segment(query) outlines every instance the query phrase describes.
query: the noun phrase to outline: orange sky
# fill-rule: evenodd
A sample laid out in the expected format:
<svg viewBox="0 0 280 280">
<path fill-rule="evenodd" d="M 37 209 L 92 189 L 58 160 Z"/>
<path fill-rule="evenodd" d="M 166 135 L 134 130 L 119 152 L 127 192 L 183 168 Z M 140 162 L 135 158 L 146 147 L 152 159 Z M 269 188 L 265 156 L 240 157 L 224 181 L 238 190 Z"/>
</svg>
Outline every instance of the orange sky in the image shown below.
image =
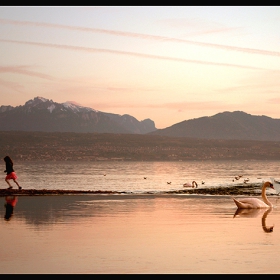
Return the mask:
<svg viewBox="0 0 280 280">
<path fill-rule="evenodd" d="M 153 120 L 157 128 L 164 128 L 184 120 L 217 114 L 219 112 L 240 110 L 253 115 L 264 115 L 274 118 L 280 118 L 279 102 L 280 70 L 280 7 L 262 6 L 205 7 L 187 6 L 138 7 L 92 6 L 87 7 L 71 6 L 50 7 L 38 6 L 15 7 L 1 6 L 0 11 L 0 87 L 1 105 L 19 106 L 39 95 L 59 103 L 70 101 L 74 101 L 81 105 L 105 112 L 132 115 L 140 121 L 149 118 Z"/>
</svg>

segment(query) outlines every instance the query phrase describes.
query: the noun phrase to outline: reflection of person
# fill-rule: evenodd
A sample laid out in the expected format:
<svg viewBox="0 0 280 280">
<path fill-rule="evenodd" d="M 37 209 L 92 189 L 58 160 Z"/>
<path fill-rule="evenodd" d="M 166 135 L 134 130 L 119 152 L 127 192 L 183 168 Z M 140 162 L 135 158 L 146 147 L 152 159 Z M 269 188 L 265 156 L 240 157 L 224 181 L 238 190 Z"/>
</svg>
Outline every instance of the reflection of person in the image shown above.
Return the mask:
<svg viewBox="0 0 280 280">
<path fill-rule="evenodd" d="M 17 202 L 17 197 L 15 196 L 6 196 L 5 198 L 6 202 L 4 206 L 5 206 L 6 210 L 6 212 L 4 218 L 7 221 L 9 221 L 11 218 L 12 217 L 14 208 Z"/>
<path fill-rule="evenodd" d="M 6 164 L 6 169 L 3 171 L 7 173 L 5 180 L 9 186 L 8 190 L 9 189 L 12 189 L 12 187 L 9 181 L 11 179 L 17 184 L 18 188 L 18 189 L 22 189 L 16 179 L 18 178 L 13 168 L 13 163 L 12 159 L 8 156 L 6 156 L 5 155 L 4 160 Z"/>
</svg>

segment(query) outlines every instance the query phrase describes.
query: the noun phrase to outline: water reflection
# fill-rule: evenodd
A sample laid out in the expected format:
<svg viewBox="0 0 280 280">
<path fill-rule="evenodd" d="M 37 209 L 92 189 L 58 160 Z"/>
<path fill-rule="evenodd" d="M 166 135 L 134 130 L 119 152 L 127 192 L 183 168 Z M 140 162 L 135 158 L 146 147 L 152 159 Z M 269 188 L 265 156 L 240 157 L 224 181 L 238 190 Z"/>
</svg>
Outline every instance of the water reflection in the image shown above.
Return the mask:
<svg viewBox="0 0 280 280">
<path fill-rule="evenodd" d="M 16 205 L 18 200 L 17 196 L 11 195 L 5 197 L 5 202 L 4 206 L 6 209 L 4 217 L 5 220 L 8 221 L 12 218 L 14 212 L 14 208 Z"/>
<path fill-rule="evenodd" d="M 249 218 L 253 218 L 259 216 L 262 212 L 263 214 L 261 220 L 262 227 L 263 231 L 268 233 L 273 232 L 274 225 L 272 226 L 267 226 L 266 223 L 266 219 L 268 215 L 272 210 L 272 208 L 265 209 L 259 208 L 261 209 L 237 209 L 234 215 L 234 219 L 237 216 Z"/>
<path fill-rule="evenodd" d="M 121 213 L 126 213 L 126 215 L 133 215 L 133 213 L 137 212 L 145 200 L 145 211 L 151 211 L 154 209 L 155 201 L 154 196 L 148 195 L 143 195 L 139 196 L 135 195 L 131 195 L 127 196 L 123 195 L 54 195 L 46 196 L 22 196 L 16 207 L 17 213 L 16 217 L 18 221 L 24 221 L 27 225 L 37 229 L 44 229 L 55 224 L 79 223 L 83 223 L 87 220 L 93 221 L 101 217 L 105 217 L 117 215 Z"/>
<path fill-rule="evenodd" d="M 266 226 L 266 219 L 268 215 L 272 210 L 272 208 L 270 208 L 266 211 L 265 212 L 262 217 L 262 226 L 264 231 L 267 232 L 272 232 L 274 227 L 274 225 L 272 226 Z"/>
</svg>

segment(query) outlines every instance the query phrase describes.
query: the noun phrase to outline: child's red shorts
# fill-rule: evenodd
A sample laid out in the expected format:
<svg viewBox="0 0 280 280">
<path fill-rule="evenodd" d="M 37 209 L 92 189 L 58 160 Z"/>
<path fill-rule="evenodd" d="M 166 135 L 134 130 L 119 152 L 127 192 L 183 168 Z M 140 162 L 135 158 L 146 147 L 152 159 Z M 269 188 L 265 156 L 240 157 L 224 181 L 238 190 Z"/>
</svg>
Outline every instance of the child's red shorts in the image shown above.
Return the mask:
<svg viewBox="0 0 280 280">
<path fill-rule="evenodd" d="M 14 180 L 18 178 L 15 172 L 11 172 L 10 174 L 6 175 L 6 179 L 14 179 Z"/>
</svg>

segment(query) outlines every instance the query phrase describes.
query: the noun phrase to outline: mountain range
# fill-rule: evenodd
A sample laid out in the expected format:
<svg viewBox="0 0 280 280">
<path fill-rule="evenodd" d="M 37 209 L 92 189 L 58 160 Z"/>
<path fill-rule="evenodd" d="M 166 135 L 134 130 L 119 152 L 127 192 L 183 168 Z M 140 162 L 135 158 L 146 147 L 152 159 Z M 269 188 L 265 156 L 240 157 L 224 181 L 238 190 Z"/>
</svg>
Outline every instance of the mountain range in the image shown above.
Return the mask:
<svg viewBox="0 0 280 280">
<path fill-rule="evenodd" d="M 144 134 L 156 130 L 154 122 L 148 118 L 140 122 L 135 118 L 127 114 L 123 115 L 101 112 L 90 108 L 77 105 L 72 102 L 58 103 L 48 99 L 39 96 L 26 102 L 25 105 L 13 107 L 9 105 L 10 106 L 0 106 L 0 131 L 32 131 L 55 132 L 66 132 L 89 133 L 95 132 L 100 133 Z"/>
<path fill-rule="evenodd" d="M 165 136 L 182 137 L 187 137 L 203 139 L 244 140 L 273 141 L 280 141 L 280 119 L 274 119 L 263 115 L 261 116 L 255 116 L 241 111 L 227 112 L 228 111 L 208 117 L 203 117 L 180 122 L 164 129 L 158 129 L 150 134 Z"/>
<path fill-rule="evenodd" d="M 84 107 L 71 102 L 59 103 L 39 96 L 28 101 L 22 106 L 0 106 L 0 131 L 31 131 L 54 132 L 98 133 L 139 134 L 155 135 L 173 137 L 183 137 L 203 139 L 242 140 L 275 141 L 280 141 L 280 119 L 276 119 L 266 116 L 256 116 L 240 111 L 230 112 L 226 111 L 209 117 L 207 116 L 183 121 L 163 129 L 157 129 L 154 122 L 150 119 L 139 121 L 134 117 L 127 114 L 121 115 L 98 111 L 88 107 Z"/>
</svg>

